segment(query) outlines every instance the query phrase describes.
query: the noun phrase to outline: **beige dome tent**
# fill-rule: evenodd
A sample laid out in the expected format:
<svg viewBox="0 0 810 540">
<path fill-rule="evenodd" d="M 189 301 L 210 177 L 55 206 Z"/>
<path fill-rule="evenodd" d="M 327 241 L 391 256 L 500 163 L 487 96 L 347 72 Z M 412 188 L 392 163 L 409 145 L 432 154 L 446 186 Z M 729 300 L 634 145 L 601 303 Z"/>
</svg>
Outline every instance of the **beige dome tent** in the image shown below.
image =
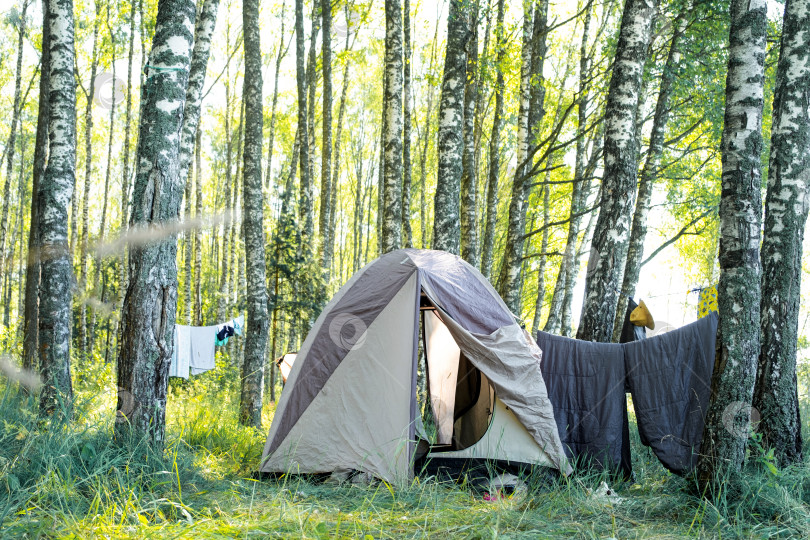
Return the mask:
<svg viewBox="0 0 810 540">
<path fill-rule="evenodd" d="M 261 459 L 260 473 L 324 473 L 349 470 L 361 471 L 394 483 L 412 478 L 415 459 L 421 455 L 431 461 L 462 458 L 539 465 L 569 471 L 540 368 L 541 352 L 531 337 L 519 326 L 498 294 L 478 271 L 458 257 L 441 251 L 404 249 L 386 254 L 361 269 L 342 287 L 325 308 L 302 345 L 280 399 Z M 425 405 L 433 434 L 426 434 L 418 401 L 417 372 L 421 361 L 429 396 Z M 420 358 L 420 339 L 425 354 Z"/>
</svg>

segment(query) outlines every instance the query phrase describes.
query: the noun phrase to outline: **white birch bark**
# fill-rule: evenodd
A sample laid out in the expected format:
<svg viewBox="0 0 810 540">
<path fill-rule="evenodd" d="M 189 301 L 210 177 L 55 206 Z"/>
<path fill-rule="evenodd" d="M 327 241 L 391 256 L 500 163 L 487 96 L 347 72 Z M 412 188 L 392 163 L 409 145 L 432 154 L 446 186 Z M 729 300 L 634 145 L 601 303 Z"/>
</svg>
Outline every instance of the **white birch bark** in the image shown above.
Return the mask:
<svg viewBox="0 0 810 540">
<path fill-rule="evenodd" d="M 38 191 L 40 264 L 41 268 L 39 321 L 39 355 L 43 385 L 40 396 L 40 412 L 49 415 L 62 411 L 69 415 L 72 402 L 72 387 L 70 367 L 71 332 L 71 312 L 74 277 L 68 242 L 68 212 L 73 194 L 76 173 L 75 90 L 74 67 L 74 25 L 72 0 L 48 0 L 47 5 L 47 19 L 49 26 L 49 77 L 50 81 L 49 102 L 50 115 L 49 128 L 49 156 L 45 175 Z"/>
<path fill-rule="evenodd" d="M 504 106 L 504 91 L 505 81 L 503 65 L 506 53 L 506 35 L 504 25 L 504 19 L 505 11 L 504 0 L 498 0 L 496 28 L 495 26 L 497 52 L 495 62 L 496 75 L 495 88 L 495 104 L 490 135 L 489 152 L 489 166 L 486 193 L 486 217 L 482 242 L 482 252 L 481 271 L 485 277 L 490 278 L 492 271 L 495 231 L 497 216 L 498 194 L 498 185 L 500 173 L 501 131 Z"/>
<path fill-rule="evenodd" d="M 722 140 L 722 185 L 719 212 L 720 228 L 718 304 L 719 314 L 717 353 L 712 379 L 712 397 L 707 414 L 697 473 L 701 489 L 709 487 L 720 488 L 716 482 L 728 472 L 739 471 L 743 462 L 749 429 L 750 411 L 760 347 L 760 269 L 759 252 L 761 221 L 761 181 L 762 120 L 767 22 L 767 9 L 765 0 L 732 0 L 728 70 L 726 82 L 726 104 Z"/>
<path fill-rule="evenodd" d="M 383 113 L 385 117 L 383 139 L 383 196 L 381 242 L 381 253 L 401 248 L 402 207 L 402 158 L 403 142 L 402 135 L 403 129 L 402 106 L 403 84 L 403 45 L 401 4 L 399 0 L 389 0 L 385 2 L 386 22 L 385 59 L 385 107 Z"/>
<path fill-rule="evenodd" d="M 202 91 L 205 80 L 210 52 L 211 42 L 215 28 L 219 4 L 219 0 L 204 0 L 195 24 L 194 39 L 194 45 L 186 92 L 186 103 L 181 134 L 179 161 L 179 172 L 181 176 L 181 184 L 185 186 L 194 149 L 195 137 L 201 113 L 201 107 Z"/>
<path fill-rule="evenodd" d="M 442 250 L 456 254 L 460 254 L 460 182 L 462 171 L 464 96 L 466 69 L 466 45 L 469 34 L 467 13 L 470 8 L 464 0 L 450 0 L 449 6 L 447 40 L 441 95 L 439 108 L 438 143 L 438 172 L 434 203 L 434 216 L 433 249 Z"/>
<path fill-rule="evenodd" d="M 176 237 L 173 235 L 150 244 L 130 247 L 129 281 L 123 307 L 121 326 L 122 339 L 118 361 L 117 379 L 119 403 L 115 430 L 120 437 L 132 432 L 136 437 L 143 437 L 156 448 L 162 449 L 165 442 L 165 412 L 169 365 L 172 354 L 177 298 Z M 179 152 L 189 71 L 192 54 L 196 10 L 193 0 L 162 0 L 158 10 L 154 35 L 144 81 L 139 140 L 136 163 L 137 169 L 132 201 L 131 228 L 159 228 L 179 218 L 183 187 L 179 170 Z"/>
<path fill-rule="evenodd" d="M 604 173 L 599 215 L 595 227 L 589 264 L 582 315 L 577 334 L 578 339 L 606 342 L 611 340 L 622 272 L 627 250 L 636 191 L 637 170 L 636 147 L 636 125 L 643 70 L 648 53 L 652 24 L 658 0 L 626 0 L 605 110 Z"/>
<path fill-rule="evenodd" d="M 262 91 L 262 68 L 259 21 L 259 0 L 243 0 L 243 19 L 245 62 L 244 95 L 245 107 L 245 137 L 243 161 L 243 231 L 245 246 L 245 265 L 247 313 L 244 360 L 242 370 L 240 404 L 240 423 L 261 429 L 261 418 L 266 352 L 268 336 L 268 312 L 266 282 L 264 226 L 264 207 L 261 170 L 263 118 Z"/>
<path fill-rule="evenodd" d="M 802 431 L 797 390 L 796 359 L 802 268 L 802 248 L 810 198 L 810 109 L 808 105 L 810 84 L 810 0 L 786 0 L 779 62 L 777 68 L 765 213 L 764 234 L 761 256 L 762 263 L 761 342 L 753 404 L 760 412 L 761 420 L 758 427 L 766 445 L 774 449 L 777 463 L 781 466 L 802 462 Z"/>
</svg>

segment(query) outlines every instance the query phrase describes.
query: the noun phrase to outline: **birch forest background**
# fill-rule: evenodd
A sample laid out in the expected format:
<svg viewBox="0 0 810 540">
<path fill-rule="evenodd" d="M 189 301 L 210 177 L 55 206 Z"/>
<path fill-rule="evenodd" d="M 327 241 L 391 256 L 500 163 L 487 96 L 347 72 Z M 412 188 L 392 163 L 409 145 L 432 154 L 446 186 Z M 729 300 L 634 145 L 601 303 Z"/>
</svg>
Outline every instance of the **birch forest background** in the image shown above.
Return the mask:
<svg viewBox="0 0 810 540">
<path fill-rule="evenodd" d="M 810 0 L 49 0 L 7 0 L 0 9 L 0 399 L 0 537 L 280 536 L 284 537 L 561 536 L 798 536 L 810 534 L 810 467 L 807 456 L 810 329 L 804 233 L 810 200 Z M 486 276 L 524 327 L 594 341 L 618 341 L 628 296 L 643 299 L 663 327 L 694 321 L 700 289 L 717 286 L 720 319 L 717 354 L 700 463 L 693 477 L 679 478 L 665 471 L 633 433 L 635 480 L 618 485 L 619 499 L 596 496 L 604 475 L 533 481 L 520 497 L 487 501 L 463 487 L 416 479 L 411 486 L 332 487 L 297 479 L 265 483 L 253 478 L 282 384 L 273 359 L 297 350 L 326 303 L 354 273 L 383 253 L 402 248 L 439 249 L 459 255 Z M 186 381 L 168 377 L 174 325 L 212 326 L 246 314 L 245 333 L 218 350 L 215 369 Z"/>
</svg>

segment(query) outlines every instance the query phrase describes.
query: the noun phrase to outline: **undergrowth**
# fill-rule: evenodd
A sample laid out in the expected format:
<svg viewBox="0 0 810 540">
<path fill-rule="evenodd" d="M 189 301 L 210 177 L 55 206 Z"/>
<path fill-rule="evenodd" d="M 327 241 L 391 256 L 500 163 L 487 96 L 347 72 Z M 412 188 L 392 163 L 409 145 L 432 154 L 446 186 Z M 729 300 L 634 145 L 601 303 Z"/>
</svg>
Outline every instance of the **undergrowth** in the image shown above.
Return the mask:
<svg viewBox="0 0 810 540">
<path fill-rule="evenodd" d="M 36 399 L 0 381 L 0 538 L 244 538 L 255 537 L 316 538 L 396 538 L 411 537 L 496 538 L 577 537 L 581 538 L 686 537 L 810 537 L 810 461 L 781 471 L 768 466 L 767 453 L 752 455 L 744 474 L 727 482 L 712 503 L 695 496 L 690 481 L 670 474 L 662 468 L 650 450 L 642 446 L 635 428 L 631 427 L 635 481 L 618 482 L 604 474 L 580 474 L 551 481 L 527 479 L 528 489 L 501 499 L 485 500 L 483 493 L 467 485 L 416 477 L 409 486 L 396 488 L 385 483 L 340 486 L 292 477 L 261 481 L 254 479 L 266 433 L 239 426 L 236 420 L 238 397 L 234 368 L 221 360 L 217 369 L 188 381 L 172 382 L 167 410 L 167 448 L 158 456 L 137 441 L 114 442 L 112 435 L 115 388 L 99 381 L 113 381 L 109 365 L 94 362 L 77 384 L 76 412 L 70 424 L 50 424 L 36 418 Z M 616 498 L 597 495 L 602 481 L 618 492 Z M 268 404 L 263 420 L 266 427 L 272 419 L 272 405 Z"/>
</svg>

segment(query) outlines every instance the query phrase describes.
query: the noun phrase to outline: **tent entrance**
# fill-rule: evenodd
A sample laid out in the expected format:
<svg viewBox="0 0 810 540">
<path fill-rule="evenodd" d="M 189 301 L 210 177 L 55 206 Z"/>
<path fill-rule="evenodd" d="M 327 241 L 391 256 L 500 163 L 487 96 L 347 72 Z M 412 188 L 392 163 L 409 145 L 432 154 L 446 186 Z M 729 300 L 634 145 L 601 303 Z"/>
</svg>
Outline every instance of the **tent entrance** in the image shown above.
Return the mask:
<svg viewBox="0 0 810 540">
<path fill-rule="evenodd" d="M 484 437 L 490 425 L 494 403 L 494 391 L 486 376 L 474 366 L 460 349 L 442 320 L 440 313 L 423 294 L 420 306 L 421 331 L 419 363 L 419 380 L 416 397 L 426 437 L 432 453 L 461 450 L 472 446 Z"/>
</svg>

